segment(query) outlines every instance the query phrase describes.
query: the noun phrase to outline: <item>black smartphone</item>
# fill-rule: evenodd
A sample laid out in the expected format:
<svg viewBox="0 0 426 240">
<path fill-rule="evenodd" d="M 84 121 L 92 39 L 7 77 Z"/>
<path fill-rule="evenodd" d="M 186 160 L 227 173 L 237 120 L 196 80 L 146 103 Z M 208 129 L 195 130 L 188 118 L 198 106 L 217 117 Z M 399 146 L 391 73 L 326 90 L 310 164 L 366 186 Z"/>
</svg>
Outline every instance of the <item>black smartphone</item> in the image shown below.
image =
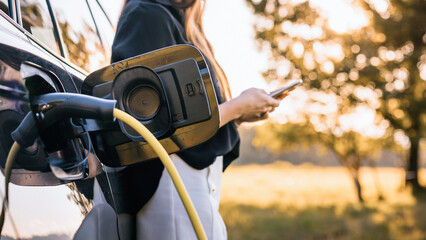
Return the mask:
<svg viewBox="0 0 426 240">
<path fill-rule="evenodd" d="M 287 92 L 294 87 L 298 85 L 302 84 L 303 81 L 300 79 L 296 81 L 295 81 L 284 87 L 276 90 L 270 93 L 269 92 L 269 96 L 274 97 L 272 98 L 277 98 L 281 96 L 283 94 Z"/>
</svg>

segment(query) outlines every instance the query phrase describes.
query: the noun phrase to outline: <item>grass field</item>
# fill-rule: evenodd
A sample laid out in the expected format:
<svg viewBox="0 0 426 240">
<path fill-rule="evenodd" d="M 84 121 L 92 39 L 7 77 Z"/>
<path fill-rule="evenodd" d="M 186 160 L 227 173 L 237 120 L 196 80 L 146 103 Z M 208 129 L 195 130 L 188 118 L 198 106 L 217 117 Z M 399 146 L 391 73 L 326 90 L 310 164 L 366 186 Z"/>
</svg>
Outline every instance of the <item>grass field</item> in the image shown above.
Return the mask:
<svg viewBox="0 0 426 240">
<path fill-rule="evenodd" d="M 404 173 L 402 169 L 392 168 L 380 168 L 375 171 L 369 168 L 362 168 L 361 173 L 361 182 L 366 203 L 362 204 L 357 202 L 354 187 L 351 179 L 345 169 L 340 167 L 319 167 L 307 165 L 295 166 L 281 162 L 267 165 L 233 166 L 226 170 L 223 180 L 221 196 L 221 212 L 228 229 L 229 240 L 272 239 L 403 239 L 426 239 L 426 197 L 415 198 L 411 195 L 410 190 L 404 187 Z M 384 199 L 378 199 L 379 191 Z"/>
</svg>

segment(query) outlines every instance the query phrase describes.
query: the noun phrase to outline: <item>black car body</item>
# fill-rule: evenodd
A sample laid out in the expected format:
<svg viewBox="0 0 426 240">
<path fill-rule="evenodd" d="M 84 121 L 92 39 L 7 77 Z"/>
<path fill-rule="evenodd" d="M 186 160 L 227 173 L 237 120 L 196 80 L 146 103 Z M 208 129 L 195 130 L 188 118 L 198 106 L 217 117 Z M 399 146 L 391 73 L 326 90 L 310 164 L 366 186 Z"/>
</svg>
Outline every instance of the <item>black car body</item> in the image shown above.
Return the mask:
<svg viewBox="0 0 426 240">
<path fill-rule="evenodd" d="M 83 81 L 87 73 L 109 64 L 110 48 L 114 35 L 114 28 L 97 0 L 75 0 L 71 1 L 51 0 L 0 0 L 0 157 L 2 170 L 4 168 L 5 160 L 13 141 L 10 134 L 19 124 L 29 110 L 28 96 L 49 92 L 61 92 L 78 93 Z M 104 193 L 92 189 L 97 183 L 95 179 L 83 180 L 76 183 L 58 180 L 48 171 L 43 153 L 36 147 L 30 147 L 24 150 L 27 157 L 15 164 L 10 186 L 9 206 L 1 239 L 117 239 L 117 222 L 113 211 L 101 204 L 96 210 L 93 206 L 97 198 L 104 198 Z M 4 196 L 4 177 L 0 173 L 0 197 Z M 100 224 L 92 219 L 103 219 L 105 222 L 103 230 L 95 227 Z M 40 77 L 24 80 L 25 75 L 35 73 Z M 28 89 L 29 84 L 36 87 L 30 89 L 40 89 L 32 93 Z"/>
</svg>

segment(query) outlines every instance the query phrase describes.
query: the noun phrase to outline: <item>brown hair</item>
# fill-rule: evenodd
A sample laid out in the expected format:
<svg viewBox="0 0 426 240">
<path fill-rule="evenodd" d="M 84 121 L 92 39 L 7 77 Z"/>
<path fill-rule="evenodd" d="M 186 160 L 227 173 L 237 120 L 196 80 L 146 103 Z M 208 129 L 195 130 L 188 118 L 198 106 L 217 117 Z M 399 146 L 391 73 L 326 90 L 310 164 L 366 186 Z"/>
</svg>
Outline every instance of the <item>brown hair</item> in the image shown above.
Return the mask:
<svg viewBox="0 0 426 240">
<path fill-rule="evenodd" d="M 229 101 L 232 97 L 228 81 L 225 74 L 223 70 L 215 59 L 214 54 L 212 47 L 210 43 L 205 36 L 202 23 L 202 18 L 204 10 L 204 6 L 201 2 L 201 0 L 169 0 L 173 5 L 180 9 L 183 17 L 183 22 L 186 34 L 187 39 L 203 52 L 204 55 L 208 58 L 212 65 L 220 84 L 222 91 L 222 97 Z M 124 5 L 125 6 L 129 0 L 125 0 Z"/>
</svg>

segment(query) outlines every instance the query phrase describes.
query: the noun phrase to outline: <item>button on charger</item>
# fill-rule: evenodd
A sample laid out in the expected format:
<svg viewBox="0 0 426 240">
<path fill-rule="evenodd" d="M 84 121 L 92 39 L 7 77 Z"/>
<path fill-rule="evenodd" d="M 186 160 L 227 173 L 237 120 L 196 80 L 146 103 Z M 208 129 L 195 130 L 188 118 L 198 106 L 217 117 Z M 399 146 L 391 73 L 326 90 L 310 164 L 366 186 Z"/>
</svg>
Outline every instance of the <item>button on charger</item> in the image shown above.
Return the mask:
<svg viewBox="0 0 426 240">
<path fill-rule="evenodd" d="M 195 89 L 192 83 L 188 83 L 190 84 L 186 84 L 186 93 L 190 96 L 196 95 L 195 94 Z"/>
</svg>

